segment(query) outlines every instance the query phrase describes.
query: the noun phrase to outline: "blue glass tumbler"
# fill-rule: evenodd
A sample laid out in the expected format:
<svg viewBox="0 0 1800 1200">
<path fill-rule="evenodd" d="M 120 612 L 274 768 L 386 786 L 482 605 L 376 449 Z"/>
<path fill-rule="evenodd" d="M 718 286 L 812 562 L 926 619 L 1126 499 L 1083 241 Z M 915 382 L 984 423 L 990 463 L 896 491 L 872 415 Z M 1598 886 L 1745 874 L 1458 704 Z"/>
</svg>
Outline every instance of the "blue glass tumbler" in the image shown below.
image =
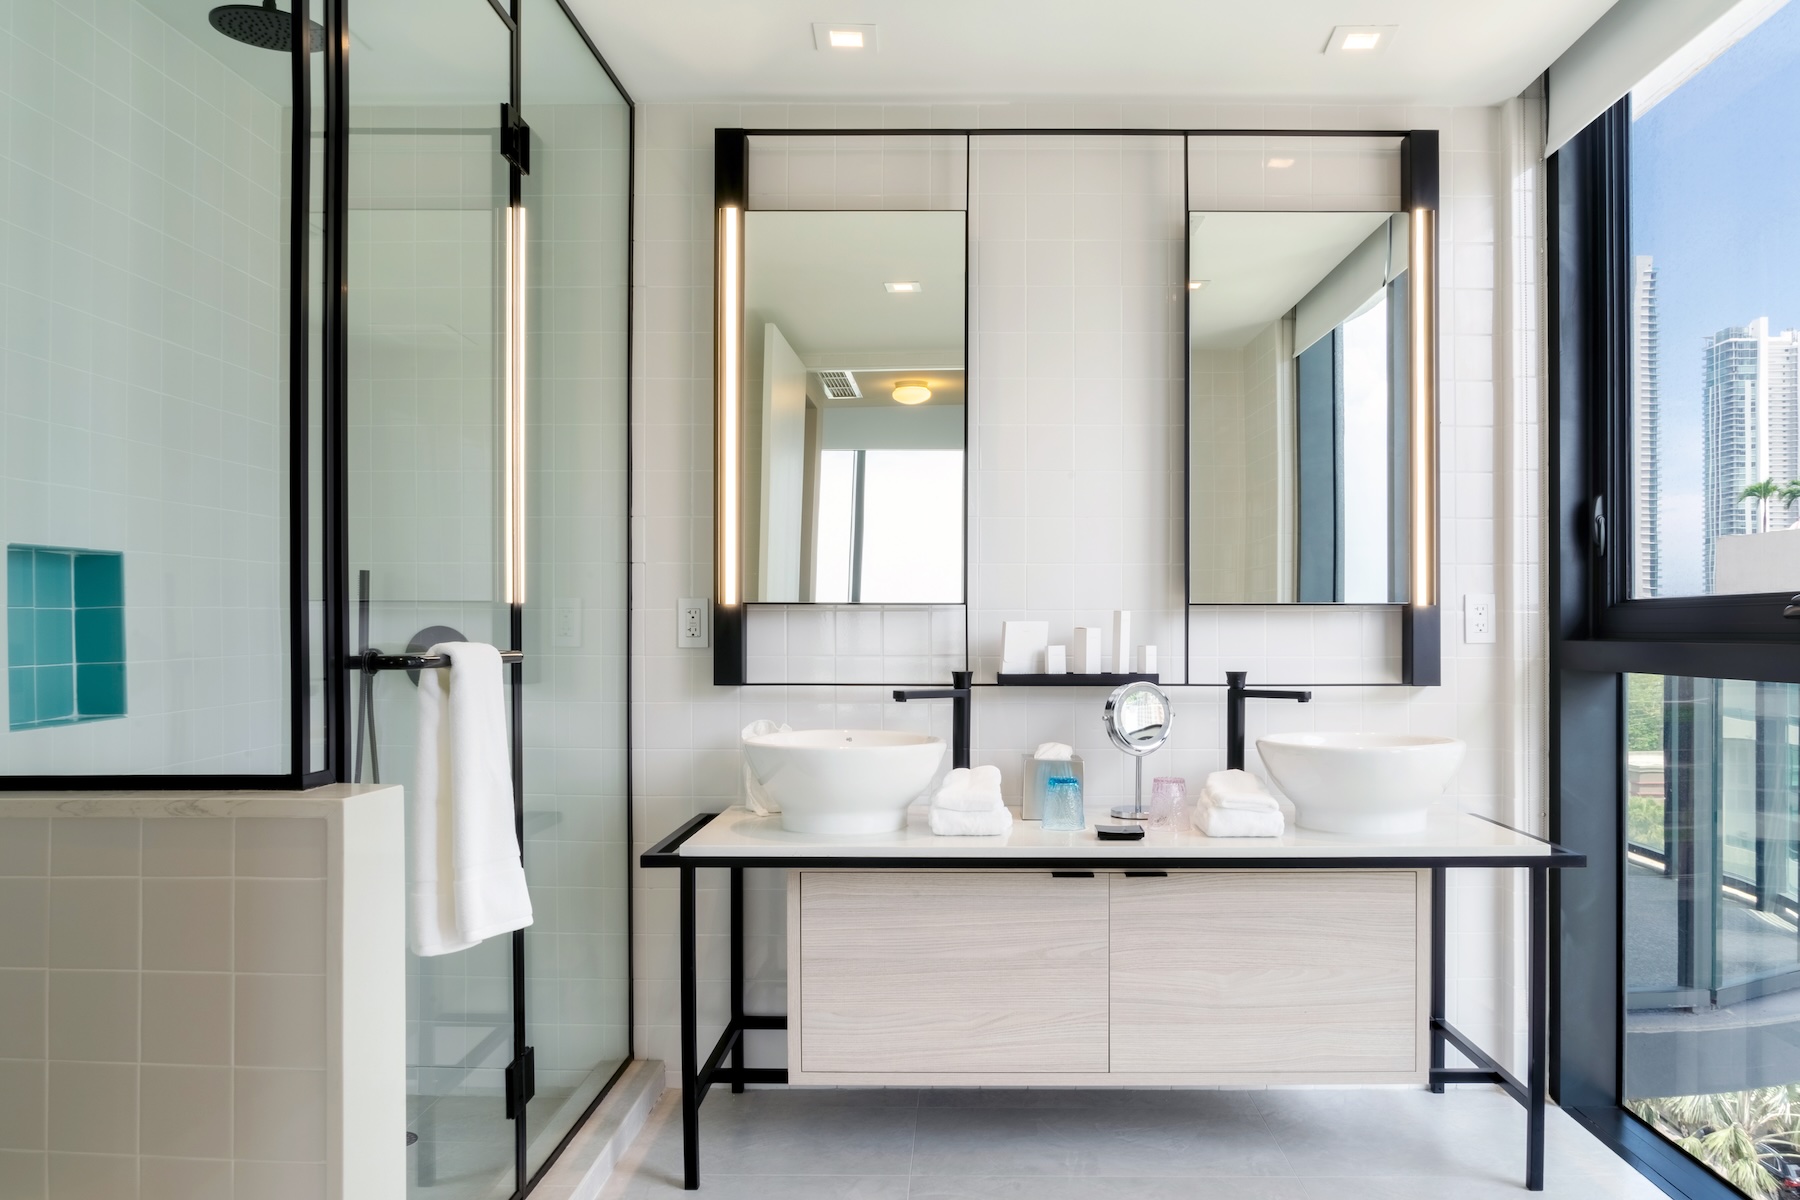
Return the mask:
<svg viewBox="0 0 1800 1200">
<path fill-rule="evenodd" d="M 1086 822 L 1080 781 L 1070 776 L 1056 776 L 1047 780 L 1042 816 L 1043 828 L 1047 831 L 1074 832 L 1084 830 Z"/>
</svg>

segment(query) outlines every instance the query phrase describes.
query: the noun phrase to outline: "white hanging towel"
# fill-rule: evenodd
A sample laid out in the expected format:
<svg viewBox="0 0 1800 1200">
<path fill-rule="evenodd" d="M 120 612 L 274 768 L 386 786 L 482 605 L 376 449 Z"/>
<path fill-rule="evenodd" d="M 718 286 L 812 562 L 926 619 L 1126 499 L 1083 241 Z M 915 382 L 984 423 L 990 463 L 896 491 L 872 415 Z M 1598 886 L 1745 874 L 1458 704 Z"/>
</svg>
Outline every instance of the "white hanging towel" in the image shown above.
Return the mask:
<svg viewBox="0 0 1800 1200">
<path fill-rule="evenodd" d="M 532 924 L 532 911 L 516 833 L 501 656 L 498 650 L 486 644 L 457 642 L 433 645 L 427 653 L 450 656 L 450 668 L 420 670 L 418 686 L 418 729 L 415 783 L 411 793 L 411 889 L 409 919 L 411 948 L 419 957 L 436 956 L 463 950 L 493 936 Z"/>
</svg>

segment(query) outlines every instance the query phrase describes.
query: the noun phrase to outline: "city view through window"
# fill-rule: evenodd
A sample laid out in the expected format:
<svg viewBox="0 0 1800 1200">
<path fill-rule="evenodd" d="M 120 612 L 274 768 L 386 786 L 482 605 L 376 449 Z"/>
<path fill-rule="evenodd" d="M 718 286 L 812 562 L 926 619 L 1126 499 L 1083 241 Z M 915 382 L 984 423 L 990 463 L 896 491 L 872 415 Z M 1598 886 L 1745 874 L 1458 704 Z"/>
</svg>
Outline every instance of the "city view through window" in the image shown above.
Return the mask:
<svg viewBox="0 0 1800 1200">
<path fill-rule="evenodd" d="M 1782 148 L 1800 116 L 1800 6 L 1771 3 L 1760 24 L 1732 31 L 1738 40 L 1694 47 L 1634 91 L 1631 154 L 1633 583 L 1636 598 L 1800 590 L 1800 155 Z"/>
</svg>

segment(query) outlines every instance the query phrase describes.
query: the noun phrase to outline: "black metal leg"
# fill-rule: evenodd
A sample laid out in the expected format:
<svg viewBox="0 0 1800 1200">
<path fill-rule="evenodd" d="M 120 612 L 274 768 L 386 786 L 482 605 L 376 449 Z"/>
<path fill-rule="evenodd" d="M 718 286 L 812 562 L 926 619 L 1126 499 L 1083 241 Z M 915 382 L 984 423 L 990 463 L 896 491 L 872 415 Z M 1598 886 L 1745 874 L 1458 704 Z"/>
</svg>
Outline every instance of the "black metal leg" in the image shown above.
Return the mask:
<svg viewBox="0 0 1800 1200">
<path fill-rule="evenodd" d="M 1526 1187 L 1533 1191 L 1543 1191 L 1545 1168 L 1545 1127 L 1547 1096 L 1547 1042 L 1549 970 L 1548 869 L 1529 868 L 1530 885 L 1528 953 L 1529 999 L 1527 1090 L 1529 1094 L 1528 1114 Z"/>
<path fill-rule="evenodd" d="M 744 885 L 742 868 L 731 868 L 730 873 L 730 956 L 731 1018 L 732 1028 L 738 1031 L 732 1054 L 731 1092 L 741 1094 L 745 1089 L 746 1056 L 744 1023 L 745 1006 L 744 933 Z"/>
<path fill-rule="evenodd" d="M 685 1190 L 697 1190 L 699 1186 L 699 1107 L 701 1098 L 698 1083 L 697 1019 L 696 908 L 694 867 L 682 867 L 679 872 L 680 918 L 679 943 L 680 977 L 682 1103 L 684 1182 Z"/>
<path fill-rule="evenodd" d="M 1435 1072 L 1445 1067 L 1445 1039 L 1439 1023 L 1447 1018 L 1446 966 L 1445 962 L 1447 921 L 1447 870 L 1440 867 L 1431 870 L 1431 926 L 1430 1067 Z M 1445 1085 L 1440 1079 L 1432 1078 L 1429 1091 L 1440 1095 L 1445 1091 Z"/>
</svg>

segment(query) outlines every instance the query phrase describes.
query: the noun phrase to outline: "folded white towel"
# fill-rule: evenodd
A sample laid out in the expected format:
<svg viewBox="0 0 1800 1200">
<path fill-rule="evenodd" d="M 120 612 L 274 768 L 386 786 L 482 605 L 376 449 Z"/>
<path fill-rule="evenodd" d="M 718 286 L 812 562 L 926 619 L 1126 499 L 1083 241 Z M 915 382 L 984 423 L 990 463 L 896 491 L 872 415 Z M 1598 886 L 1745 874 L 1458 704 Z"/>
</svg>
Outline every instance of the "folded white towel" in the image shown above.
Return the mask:
<svg viewBox="0 0 1800 1200">
<path fill-rule="evenodd" d="M 1255 795 L 1269 795 L 1268 790 L 1258 777 L 1242 769 L 1230 769 L 1210 773 L 1204 785 L 1216 795 L 1223 796 L 1242 794 Z"/>
<path fill-rule="evenodd" d="M 1216 808 L 1256 812 L 1280 812 L 1279 802 L 1268 793 L 1256 794 L 1245 792 L 1227 793 L 1222 795 L 1213 791 L 1210 786 L 1202 790 L 1202 796 Z"/>
<path fill-rule="evenodd" d="M 928 816 L 931 832 L 941 836 L 994 836 L 1008 833 L 1013 823 L 1011 810 L 1003 806 L 990 811 L 972 812 L 951 810 L 933 804 Z"/>
<path fill-rule="evenodd" d="M 997 767 L 987 765 L 973 769 L 957 768 L 948 774 L 932 801 L 932 807 L 961 812 L 983 812 L 1004 808 L 1000 774 Z"/>
<path fill-rule="evenodd" d="M 781 812 L 779 803 L 770 798 L 750 767 L 747 756 L 742 756 L 742 743 L 750 737 L 790 731 L 790 727 L 785 724 L 778 725 L 771 720 L 760 719 L 746 726 L 740 733 L 740 752 L 743 759 L 741 767 L 746 807 L 759 815 L 769 815 Z"/>
<path fill-rule="evenodd" d="M 1048 742 L 1039 745 L 1034 754 L 1034 759 L 1050 761 L 1069 761 L 1075 756 L 1072 746 L 1062 743 Z"/>
<path fill-rule="evenodd" d="M 422 957 L 448 954 L 532 923 L 532 910 L 516 833 L 502 665 L 499 651 L 490 645 L 458 642 L 433 645 L 427 653 L 449 655 L 451 667 L 419 672 L 415 783 L 409 796 L 412 821 L 409 939 L 414 953 Z"/>
<path fill-rule="evenodd" d="M 955 768 L 946 775 L 939 791 L 997 791 L 1001 788 L 1002 778 L 998 767 L 991 765 L 983 765 L 973 768 Z"/>
<path fill-rule="evenodd" d="M 1286 821 L 1279 809 L 1273 812 L 1220 808 L 1210 803 L 1204 793 L 1192 812 L 1193 827 L 1209 837 L 1280 837 L 1284 831 Z"/>
</svg>

